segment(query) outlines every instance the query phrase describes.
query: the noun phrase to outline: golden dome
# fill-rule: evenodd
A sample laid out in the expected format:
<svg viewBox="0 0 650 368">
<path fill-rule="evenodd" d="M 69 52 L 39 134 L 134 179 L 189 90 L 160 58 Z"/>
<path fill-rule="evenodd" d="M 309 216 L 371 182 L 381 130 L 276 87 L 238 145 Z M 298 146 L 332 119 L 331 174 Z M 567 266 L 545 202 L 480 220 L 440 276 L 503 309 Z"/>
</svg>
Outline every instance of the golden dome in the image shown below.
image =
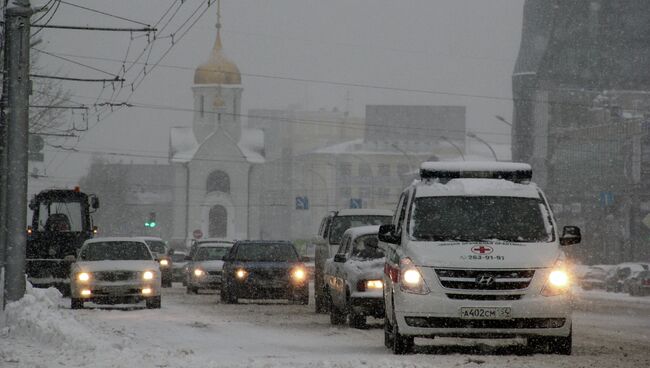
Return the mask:
<svg viewBox="0 0 650 368">
<path fill-rule="evenodd" d="M 241 75 L 238 67 L 223 54 L 219 29 L 218 27 L 216 40 L 208 61 L 200 65 L 196 70 L 194 76 L 194 84 L 216 84 L 237 85 L 241 84 Z"/>
</svg>

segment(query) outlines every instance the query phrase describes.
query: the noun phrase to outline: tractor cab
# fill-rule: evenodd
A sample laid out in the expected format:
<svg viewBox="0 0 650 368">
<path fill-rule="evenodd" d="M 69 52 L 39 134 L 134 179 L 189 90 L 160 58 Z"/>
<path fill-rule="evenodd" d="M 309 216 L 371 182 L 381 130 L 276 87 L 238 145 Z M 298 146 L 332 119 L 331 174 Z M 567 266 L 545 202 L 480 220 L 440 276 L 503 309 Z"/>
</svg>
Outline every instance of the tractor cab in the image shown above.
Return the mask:
<svg viewBox="0 0 650 368">
<path fill-rule="evenodd" d="M 56 189 L 43 191 L 34 196 L 29 205 L 32 215 L 31 225 L 27 228 L 26 271 L 30 282 L 37 287 L 57 286 L 65 292 L 68 288 L 70 264 L 74 261 L 78 250 L 86 239 L 92 238 L 97 229 L 93 225 L 91 215 L 99 206 L 99 201 L 96 196 L 83 193 L 77 187 L 73 190 Z"/>
</svg>

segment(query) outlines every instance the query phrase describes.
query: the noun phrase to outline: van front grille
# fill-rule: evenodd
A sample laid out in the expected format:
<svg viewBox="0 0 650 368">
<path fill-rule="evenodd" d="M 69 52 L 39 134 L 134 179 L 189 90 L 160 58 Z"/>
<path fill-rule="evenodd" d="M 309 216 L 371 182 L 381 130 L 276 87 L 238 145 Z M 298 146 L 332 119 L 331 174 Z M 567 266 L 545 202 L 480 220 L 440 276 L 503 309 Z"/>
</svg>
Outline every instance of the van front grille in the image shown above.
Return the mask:
<svg viewBox="0 0 650 368">
<path fill-rule="evenodd" d="M 471 269 L 467 270 L 459 269 L 435 269 L 437 275 L 443 287 L 448 289 L 467 290 L 519 290 L 526 289 L 529 285 L 534 275 L 535 270 L 491 270 Z"/>
</svg>

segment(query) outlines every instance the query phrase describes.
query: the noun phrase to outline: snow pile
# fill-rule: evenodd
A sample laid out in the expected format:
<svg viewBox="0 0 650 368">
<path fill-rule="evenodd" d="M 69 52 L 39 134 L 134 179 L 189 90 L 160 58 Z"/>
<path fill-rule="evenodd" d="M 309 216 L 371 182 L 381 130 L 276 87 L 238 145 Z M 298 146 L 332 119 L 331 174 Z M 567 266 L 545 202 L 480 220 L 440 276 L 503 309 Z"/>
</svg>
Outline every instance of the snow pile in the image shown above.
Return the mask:
<svg viewBox="0 0 650 368">
<path fill-rule="evenodd" d="M 33 288 L 28 282 L 25 296 L 20 300 L 7 305 L 4 315 L 5 326 L 0 331 L 0 336 L 11 339 L 20 337 L 39 342 L 48 346 L 84 348 L 88 350 L 93 350 L 97 347 L 92 336 L 70 313 L 65 313 L 59 307 L 62 301 L 62 294 L 54 288 L 43 289 Z"/>
</svg>

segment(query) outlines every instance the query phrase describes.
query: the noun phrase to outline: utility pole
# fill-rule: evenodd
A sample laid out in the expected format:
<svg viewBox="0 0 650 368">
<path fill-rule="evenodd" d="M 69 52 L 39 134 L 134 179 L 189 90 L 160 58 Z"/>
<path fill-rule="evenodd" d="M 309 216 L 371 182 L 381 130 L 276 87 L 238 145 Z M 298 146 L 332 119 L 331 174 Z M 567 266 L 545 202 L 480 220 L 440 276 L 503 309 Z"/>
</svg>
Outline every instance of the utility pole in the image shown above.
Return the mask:
<svg viewBox="0 0 650 368">
<path fill-rule="evenodd" d="M 5 300 L 4 296 L 5 274 L 6 235 L 6 182 L 7 176 L 6 163 L 6 147 L 7 143 L 6 130 L 6 116 L 5 114 L 7 91 L 6 75 L 2 74 L 2 89 L 0 97 L 0 310 L 4 310 Z M 6 15 L 4 11 L 2 14 L 2 31 L 1 63 L 0 70 L 4 70 L 6 63 L 6 54 L 5 50 L 6 40 Z M 2 0 L 5 10 L 8 0 Z"/>
<path fill-rule="evenodd" d="M 12 216 L 6 216 L 6 253 L 5 302 L 21 300 L 25 292 L 26 227 L 27 205 L 28 149 L 29 98 L 31 90 L 31 83 L 29 79 L 30 27 L 30 19 L 33 12 L 29 0 L 14 0 L 6 6 L 5 31 L 6 29 L 5 60 L 6 79 L 3 84 L 7 84 L 7 164 L 5 172 L 7 178 L 6 191 L 6 203 L 7 215 L 10 210 Z"/>
</svg>

